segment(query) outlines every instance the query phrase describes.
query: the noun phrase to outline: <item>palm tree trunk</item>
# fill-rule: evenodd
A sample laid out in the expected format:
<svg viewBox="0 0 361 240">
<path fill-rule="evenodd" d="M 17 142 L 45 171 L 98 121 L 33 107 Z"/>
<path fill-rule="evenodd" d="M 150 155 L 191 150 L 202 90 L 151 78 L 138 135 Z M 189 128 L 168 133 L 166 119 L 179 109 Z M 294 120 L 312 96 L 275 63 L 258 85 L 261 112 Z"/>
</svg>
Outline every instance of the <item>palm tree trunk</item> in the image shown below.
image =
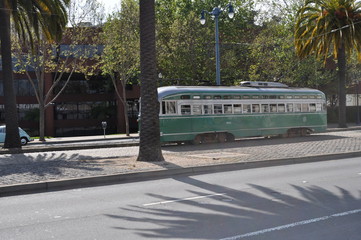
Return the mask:
<svg viewBox="0 0 361 240">
<path fill-rule="evenodd" d="M 339 128 L 347 128 L 346 117 L 346 91 L 345 87 L 346 81 L 346 58 L 345 47 L 344 43 L 342 43 L 340 49 L 339 47 L 338 56 L 338 67 L 339 87 L 338 91 L 339 99 Z"/>
<path fill-rule="evenodd" d="M 141 113 L 140 122 L 141 120 L 140 134 L 139 153 L 137 161 L 164 161 L 164 160 L 161 150 L 159 124 L 159 106 L 157 92 L 156 56 L 155 41 L 155 4 L 154 0 L 140 0 L 140 43 L 141 91 Z"/>
<path fill-rule="evenodd" d="M 5 113 L 6 135 L 5 139 L 4 148 L 14 149 L 21 148 L 21 146 L 18 127 L 19 127 L 15 93 L 14 89 L 14 85 L 12 63 L 11 51 L 10 32 L 10 10 L 5 8 L 4 0 L 0 0 L 0 24 L 1 22 L 0 31 L 1 49 L 2 63 L 3 81 Z"/>
</svg>

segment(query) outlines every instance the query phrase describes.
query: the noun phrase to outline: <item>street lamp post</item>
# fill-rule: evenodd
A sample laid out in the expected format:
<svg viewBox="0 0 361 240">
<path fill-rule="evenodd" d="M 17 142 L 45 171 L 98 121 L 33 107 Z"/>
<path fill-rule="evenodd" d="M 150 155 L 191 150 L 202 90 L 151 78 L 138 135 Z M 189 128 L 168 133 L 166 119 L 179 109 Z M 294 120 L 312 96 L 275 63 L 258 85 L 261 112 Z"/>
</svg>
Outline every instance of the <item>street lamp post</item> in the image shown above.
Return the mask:
<svg viewBox="0 0 361 240">
<path fill-rule="evenodd" d="M 206 21 L 205 17 L 205 13 L 207 13 L 212 16 L 214 17 L 215 23 L 215 44 L 216 64 L 216 85 L 221 85 L 220 76 L 220 59 L 219 40 L 219 29 L 218 24 L 219 16 L 223 11 L 224 10 L 218 7 L 214 7 L 216 8 L 213 8 L 212 12 L 208 12 L 204 9 L 201 13 L 201 17 L 200 21 L 202 25 L 204 25 Z M 232 5 L 230 4 L 229 4 L 225 7 L 228 8 L 228 15 L 231 20 L 234 16 L 234 10 Z"/>
</svg>

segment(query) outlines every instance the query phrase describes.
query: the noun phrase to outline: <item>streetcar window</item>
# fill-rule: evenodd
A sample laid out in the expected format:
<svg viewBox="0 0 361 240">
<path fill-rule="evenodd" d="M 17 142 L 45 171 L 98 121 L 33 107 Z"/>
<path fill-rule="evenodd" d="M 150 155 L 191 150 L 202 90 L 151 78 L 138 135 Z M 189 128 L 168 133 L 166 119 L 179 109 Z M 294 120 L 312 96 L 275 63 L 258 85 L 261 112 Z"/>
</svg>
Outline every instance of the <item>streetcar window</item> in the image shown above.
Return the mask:
<svg viewBox="0 0 361 240">
<path fill-rule="evenodd" d="M 292 95 L 288 95 L 287 94 L 286 99 L 292 99 L 294 97 Z"/>
<path fill-rule="evenodd" d="M 249 104 L 243 104 L 243 113 L 250 113 L 251 111 L 251 105 Z"/>
<path fill-rule="evenodd" d="M 162 110 L 161 108 L 162 114 L 163 114 L 167 113 L 166 112 L 165 102 L 162 102 Z"/>
<path fill-rule="evenodd" d="M 267 104 L 263 104 L 262 103 L 261 108 L 262 113 L 266 113 L 269 112 L 269 105 Z"/>
<path fill-rule="evenodd" d="M 198 96 L 193 96 L 193 99 L 200 99 L 200 96 L 196 95 Z"/>
<path fill-rule="evenodd" d="M 241 97 L 244 99 L 249 99 L 251 97 L 247 95 L 245 95 Z"/>
<path fill-rule="evenodd" d="M 317 95 L 316 98 L 318 99 L 322 99 L 322 96 L 321 95 Z"/>
<path fill-rule="evenodd" d="M 181 95 L 181 99 L 190 99 L 190 95 Z"/>
<path fill-rule="evenodd" d="M 269 99 L 277 99 L 277 96 L 275 95 L 271 95 L 270 94 Z"/>
<path fill-rule="evenodd" d="M 300 96 L 299 95 L 295 95 L 294 98 L 296 99 L 300 99 Z"/>
<path fill-rule="evenodd" d="M 189 105 L 181 105 L 181 114 L 184 115 L 190 115 L 191 113 L 191 106 Z"/>
<path fill-rule="evenodd" d="M 314 95 L 310 95 L 309 98 L 311 99 L 315 99 L 317 97 Z"/>
<path fill-rule="evenodd" d="M 262 95 L 261 98 L 264 99 L 268 99 L 270 97 L 266 95 Z"/>
<path fill-rule="evenodd" d="M 316 104 L 315 103 L 311 103 L 309 106 L 310 113 L 311 112 L 316 112 Z"/>
<path fill-rule="evenodd" d="M 224 106 L 224 113 L 227 114 L 232 114 L 232 105 L 227 105 L 229 104 L 225 105 Z"/>
<path fill-rule="evenodd" d="M 201 115 L 202 113 L 201 108 L 202 110 L 202 106 L 200 105 L 193 105 L 192 108 L 193 115 Z"/>
<path fill-rule="evenodd" d="M 203 112 L 205 115 L 209 115 L 212 114 L 212 105 L 204 105 L 203 108 Z"/>
<path fill-rule="evenodd" d="M 306 95 L 302 95 L 302 99 L 307 99 L 309 97 Z"/>
<path fill-rule="evenodd" d="M 317 112 L 321 112 L 322 110 L 322 104 L 321 103 L 317 103 L 316 106 L 316 110 Z"/>
<path fill-rule="evenodd" d="M 176 102 L 174 101 L 163 101 L 162 104 L 162 114 L 175 114 L 177 113 L 176 108 Z"/>
<path fill-rule="evenodd" d="M 278 104 L 278 112 L 285 112 L 285 104 Z"/>
<path fill-rule="evenodd" d="M 280 95 L 279 98 L 280 99 L 284 99 L 286 97 L 284 95 Z"/>
<path fill-rule="evenodd" d="M 277 112 L 277 104 L 270 104 L 270 112 Z"/>
<path fill-rule="evenodd" d="M 288 103 L 287 106 L 287 112 L 293 112 L 293 104 L 292 103 Z"/>
<path fill-rule="evenodd" d="M 219 95 L 215 95 L 214 98 L 215 99 L 221 99 L 223 98 Z"/>
<path fill-rule="evenodd" d="M 223 96 L 223 99 L 232 99 L 232 96 L 230 95 L 227 95 Z"/>
<path fill-rule="evenodd" d="M 253 97 L 252 95 L 252 99 L 259 99 L 259 96 L 254 95 Z"/>
<path fill-rule="evenodd" d="M 301 105 L 302 104 L 296 103 L 294 107 L 295 107 L 294 111 L 297 112 L 301 112 Z"/>
<path fill-rule="evenodd" d="M 252 104 L 252 112 L 255 113 L 259 113 L 260 112 L 260 108 L 259 104 Z"/>
<path fill-rule="evenodd" d="M 212 99 L 212 96 L 206 95 L 208 96 L 204 96 L 204 99 Z"/>
<path fill-rule="evenodd" d="M 234 104 L 233 106 L 235 115 L 237 113 L 242 113 L 242 105 L 240 104 Z"/>
<path fill-rule="evenodd" d="M 302 110 L 300 111 L 304 112 L 308 112 L 309 110 L 309 104 L 304 103 L 303 105 L 302 103 Z"/>
<path fill-rule="evenodd" d="M 214 109 L 213 107 L 214 111 L 213 110 L 214 114 L 222 114 L 223 113 L 223 109 L 221 104 L 214 104 Z"/>
<path fill-rule="evenodd" d="M 240 99 L 242 97 L 238 95 L 234 95 L 233 98 L 236 99 Z"/>
</svg>

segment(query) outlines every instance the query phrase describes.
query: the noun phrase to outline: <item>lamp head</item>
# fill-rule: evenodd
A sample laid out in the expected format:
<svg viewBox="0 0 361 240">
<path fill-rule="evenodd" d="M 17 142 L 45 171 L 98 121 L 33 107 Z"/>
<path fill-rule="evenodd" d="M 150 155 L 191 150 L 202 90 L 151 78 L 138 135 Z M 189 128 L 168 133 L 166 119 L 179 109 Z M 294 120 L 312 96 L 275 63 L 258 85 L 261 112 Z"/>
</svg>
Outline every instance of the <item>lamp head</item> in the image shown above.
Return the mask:
<svg viewBox="0 0 361 240">
<path fill-rule="evenodd" d="M 202 9 L 201 15 L 200 22 L 203 26 L 204 25 L 206 21 L 205 16 L 205 12 L 207 11 L 203 10 Z"/>
<path fill-rule="evenodd" d="M 228 10 L 229 8 L 228 15 L 230 19 L 233 19 L 234 15 L 234 9 L 232 5 L 230 4 L 228 4 Z"/>
</svg>

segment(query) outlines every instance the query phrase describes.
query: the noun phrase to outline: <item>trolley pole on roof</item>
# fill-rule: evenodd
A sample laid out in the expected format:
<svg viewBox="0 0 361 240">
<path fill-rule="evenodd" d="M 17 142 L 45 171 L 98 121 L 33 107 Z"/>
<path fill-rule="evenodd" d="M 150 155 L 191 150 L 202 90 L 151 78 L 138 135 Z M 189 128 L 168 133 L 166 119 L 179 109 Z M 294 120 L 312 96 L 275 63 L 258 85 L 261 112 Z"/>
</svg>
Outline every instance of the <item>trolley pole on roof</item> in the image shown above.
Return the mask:
<svg viewBox="0 0 361 240">
<path fill-rule="evenodd" d="M 219 29 L 218 25 L 219 19 L 219 15 L 225 10 L 218 7 L 214 7 L 216 8 L 213 8 L 212 12 L 208 12 L 204 9 L 201 13 L 201 17 L 200 21 L 202 25 L 204 25 L 206 21 L 205 17 L 205 13 L 207 13 L 212 16 L 214 17 L 215 23 L 215 46 L 216 66 L 216 85 L 221 85 L 220 74 L 220 59 L 219 40 Z M 225 7 L 228 8 L 228 15 L 231 20 L 234 16 L 234 10 L 232 5 L 230 4 L 229 4 Z"/>
</svg>

